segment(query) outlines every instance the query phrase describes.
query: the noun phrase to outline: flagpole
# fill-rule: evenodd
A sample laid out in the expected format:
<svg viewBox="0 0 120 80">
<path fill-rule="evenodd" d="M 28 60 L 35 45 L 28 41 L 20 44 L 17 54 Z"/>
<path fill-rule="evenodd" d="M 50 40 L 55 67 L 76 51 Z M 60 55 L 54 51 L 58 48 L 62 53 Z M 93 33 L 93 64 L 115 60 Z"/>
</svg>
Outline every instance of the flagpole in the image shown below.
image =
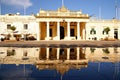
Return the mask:
<svg viewBox="0 0 120 80">
<path fill-rule="evenodd" d="M 119 18 L 117 19 L 120 19 L 120 6 L 118 9 L 118 13 L 119 15 L 118 14 Z"/>
<path fill-rule="evenodd" d="M 118 16 L 118 2 L 119 1 L 115 0 L 115 17 L 117 20 Z"/>
<path fill-rule="evenodd" d="M 24 15 L 26 15 L 26 7 L 24 3 Z"/>
<path fill-rule="evenodd" d="M 24 7 L 24 16 L 26 12 L 25 11 L 25 4 Z"/>
<path fill-rule="evenodd" d="M 62 6 L 64 6 L 64 0 L 62 0 Z"/>
<path fill-rule="evenodd" d="M 101 6 L 99 6 L 99 20 L 101 20 Z"/>
<path fill-rule="evenodd" d="M 2 15 L 2 7 L 1 4 L 2 6 L 1 2 L 2 4 L 1 0 L 0 1 L 0 15 Z"/>
</svg>

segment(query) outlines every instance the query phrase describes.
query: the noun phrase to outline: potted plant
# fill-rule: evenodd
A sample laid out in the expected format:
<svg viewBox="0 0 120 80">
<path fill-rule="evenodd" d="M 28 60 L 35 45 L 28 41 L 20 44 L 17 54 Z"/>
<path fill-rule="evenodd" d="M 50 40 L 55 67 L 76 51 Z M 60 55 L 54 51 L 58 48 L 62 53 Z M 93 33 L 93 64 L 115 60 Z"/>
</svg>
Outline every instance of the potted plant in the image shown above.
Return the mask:
<svg viewBox="0 0 120 80">
<path fill-rule="evenodd" d="M 13 32 L 14 30 L 15 32 L 16 28 L 15 26 L 11 26 L 10 28 Z"/>
<path fill-rule="evenodd" d="M 108 48 L 104 48 L 106 49 L 102 49 L 103 52 L 107 54 L 111 53 L 110 52 Z"/>
<path fill-rule="evenodd" d="M 10 40 L 15 40 L 15 38 L 13 34 L 13 33 L 16 29 L 16 27 L 15 26 L 11 26 L 10 29 L 12 30 Z"/>
<path fill-rule="evenodd" d="M 111 28 L 108 27 L 104 28 L 103 32 L 104 31 L 107 35 L 109 33 L 110 29 Z"/>
<path fill-rule="evenodd" d="M 103 34 L 105 33 L 107 36 L 106 35 L 105 40 L 108 40 L 110 28 L 108 27 L 106 27 L 105 29 L 104 27 Z"/>
</svg>

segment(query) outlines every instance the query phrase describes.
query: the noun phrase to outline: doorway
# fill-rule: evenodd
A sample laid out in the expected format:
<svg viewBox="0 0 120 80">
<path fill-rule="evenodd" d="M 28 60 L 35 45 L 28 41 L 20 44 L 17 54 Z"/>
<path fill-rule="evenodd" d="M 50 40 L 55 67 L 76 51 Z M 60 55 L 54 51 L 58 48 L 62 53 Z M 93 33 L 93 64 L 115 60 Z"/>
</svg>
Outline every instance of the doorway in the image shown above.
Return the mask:
<svg viewBox="0 0 120 80">
<path fill-rule="evenodd" d="M 49 36 L 52 37 L 52 29 L 50 27 L 49 32 Z"/>
<path fill-rule="evenodd" d="M 60 40 L 63 39 L 64 39 L 64 27 L 62 26 L 60 26 Z"/>
</svg>

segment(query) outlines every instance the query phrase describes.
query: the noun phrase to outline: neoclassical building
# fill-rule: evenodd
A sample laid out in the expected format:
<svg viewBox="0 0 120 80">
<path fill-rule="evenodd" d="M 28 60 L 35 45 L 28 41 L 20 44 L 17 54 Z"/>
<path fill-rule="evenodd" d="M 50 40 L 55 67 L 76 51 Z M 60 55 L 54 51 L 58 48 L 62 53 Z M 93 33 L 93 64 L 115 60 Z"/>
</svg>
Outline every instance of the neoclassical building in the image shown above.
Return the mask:
<svg viewBox="0 0 120 80">
<path fill-rule="evenodd" d="M 81 10 L 77 11 L 72 11 L 68 9 L 64 6 L 62 6 L 62 7 L 55 11 L 47 10 L 40 9 L 39 13 L 36 14 L 38 15 L 33 15 L 25 16 L 27 15 L 14 14 L 0 15 L 0 34 L 5 36 L 10 37 L 7 35 L 11 35 L 11 31 L 10 27 L 12 26 L 16 27 L 15 31 L 13 33 L 14 36 L 19 38 L 23 38 L 25 39 L 26 37 L 33 36 L 36 40 L 40 41 L 38 40 L 102 40 L 107 38 L 108 39 L 120 39 L 120 21 L 116 19 L 106 20 L 91 19 L 89 15 L 87 14 L 83 14 Z"/>
<path fill-rule="evenodd" d="M 42 40 L 79 40 L 84 39 L 85 41 L 85 28 L 86 24 L 89 20 L 89 18 L 88 14 L 82 14 L 82 12 L 80 11 L 71 11 L 66 8 L 63 5 L 60 9 L 59 7 L 57 11 L 46 11 L 41 9 L 39 13 L 37 14 L 36 18 L 39 23 L 40 34 L 41 34 L 43 35 L 40 35 L 40 39 Z"/>
</svg>

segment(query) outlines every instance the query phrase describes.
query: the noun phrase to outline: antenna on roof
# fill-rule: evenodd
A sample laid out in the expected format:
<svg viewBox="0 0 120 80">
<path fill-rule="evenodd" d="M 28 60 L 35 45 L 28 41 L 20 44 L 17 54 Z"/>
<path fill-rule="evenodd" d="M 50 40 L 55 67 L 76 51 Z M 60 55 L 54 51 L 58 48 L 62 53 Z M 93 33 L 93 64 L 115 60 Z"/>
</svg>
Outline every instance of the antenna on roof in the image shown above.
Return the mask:
<svg viewBox="0 0 120 80">
<path fill-rule="evenodd" d="M 26 7 L 24 3 L 24 15 L 26 15 Z"/>
<path fill-rule="evenodd" d="M 99 18 L 101 21 L 101 6 L 99 6 Z"/>
<path fill-rule="evenodd" d="M 117 20 L 118 16 L 118 0 L 115 0 L 115 17 Z"/>
<path fill-rule="evenodd" d="M 62 6 L 64 6 L 64 0 L 62 0 Z"/>
<path fill-rule="evenodd" d="M 2 15 L 2 5 L 1 2 L 2 4 L 1 0 L 0 1 L 0 15 Z"/>
</svg>

